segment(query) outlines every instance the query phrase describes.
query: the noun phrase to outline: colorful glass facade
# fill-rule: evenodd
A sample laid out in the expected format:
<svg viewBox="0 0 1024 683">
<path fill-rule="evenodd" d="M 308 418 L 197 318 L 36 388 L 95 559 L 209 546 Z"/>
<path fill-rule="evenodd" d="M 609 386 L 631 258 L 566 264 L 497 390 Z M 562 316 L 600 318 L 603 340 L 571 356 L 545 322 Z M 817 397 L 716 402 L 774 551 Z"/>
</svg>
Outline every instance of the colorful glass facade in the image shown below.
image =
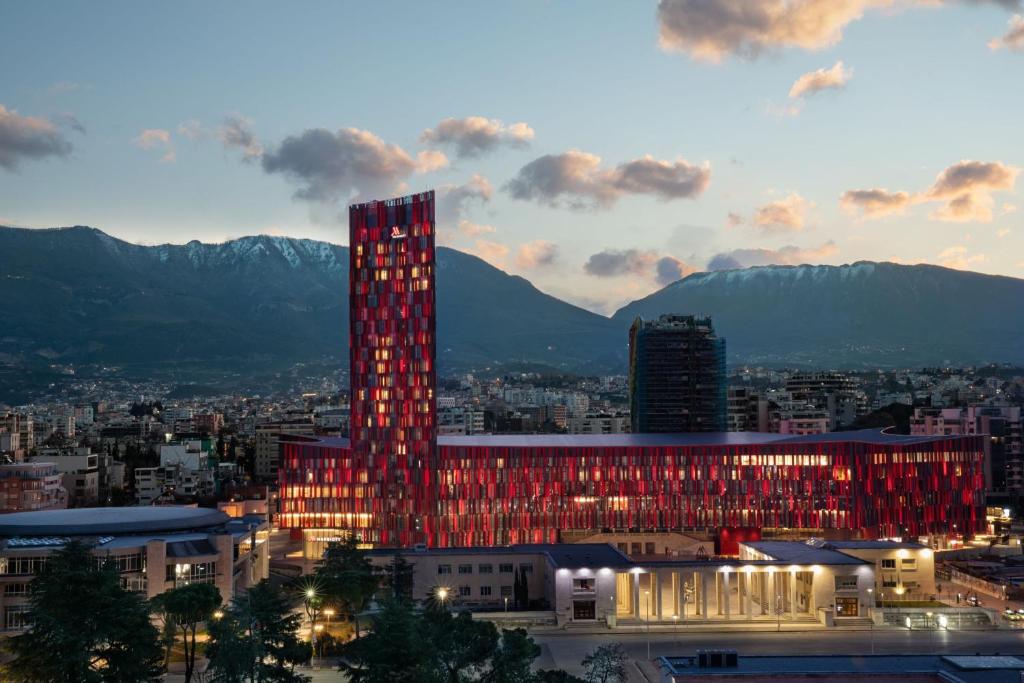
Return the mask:
<svg viewBox="0 0 1024 683">
<path fill-rule="evenodd" d="M 322 541 L 352 531 L 362 542 L 379 546 L 408 546 L 419 543 L 442 547 L 557 542 L 562 531 L 641 530 L 709 530 L 732 527 L 844 530 L 855 536 L 915 536 L 957 530 L 970 536 L 984 527 L 984 436 L 905 437 L 870 431 L 801 437 L 742 433 L 442 437 L 436 437 L 435 380 L 434 193 L 428 193 L 350 207 L 351 440 L 283 436 L 279 471 L 281 528 L 323 531 L 313 535 Z"/>
<path fill-rule="evenodd" d="M 848 531 L 851 536 L 881 537 L 978 532 L 984 526 L 984 437 L 971 436 L 907 438 L 870 432 L 857 439 L 830 440 L 830 435 L 779 439 L 776 434 L 738 444 L 652 445 L 605 445 L 603 437 L 521 437 L 532 445 L 508 446 L 503 438 L 441 437 L 434 483 L 422 495 L 429 505 L 420 519 L 423 543 L 438 547 L 558 542 L 561 531 L 642 530 L 705 530 L 730 527 Z M 400 545 L 408 530 L 391 512 L 385 488 L 352 469 L 353 455 L 345 439 L 286 443 L 281 468 L 282 527 L 355 529 L 363 542 L 378 545 Z"/>
<path fill-rule="evenodd" d="M 435 343 L 435 274 L 434 195 L 433 191 L 399 198 L 350 206 L 350 284 L 351 472 L 357 481 L 378 486 L 377 498 L 384 503 L 390 527 L 403 545 L 418 541 L 416 521 L 424 511 L 436 454 Z"/>
</svg>

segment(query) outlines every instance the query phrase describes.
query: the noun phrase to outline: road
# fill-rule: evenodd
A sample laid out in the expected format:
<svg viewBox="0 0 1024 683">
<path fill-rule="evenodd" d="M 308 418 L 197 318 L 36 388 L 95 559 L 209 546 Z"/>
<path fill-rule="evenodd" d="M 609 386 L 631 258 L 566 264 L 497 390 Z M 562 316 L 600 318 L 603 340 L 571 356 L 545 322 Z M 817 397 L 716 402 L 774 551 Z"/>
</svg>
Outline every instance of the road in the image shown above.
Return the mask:
<svg viewBox="0 0 1024 683">
<path fill-rule="evenodd" d="M 1024 655 L 1024 632 L 1007 630 L 967 631 L 910 631 L 902 629 L 878 629 L 874 631 L 826 631 L 689 633 L 651 633 L 650 638 L 651 657 L 692 654 L 700 648 L 732 648 L 743 654 L 870 654 L 873 646 L 875 654 L 957 654 L 994 653 Z M 540 669 L 560 668 L 577 675 L 583 673 L 579 662 L 598 645 L 620 642 L 634 661 L 642 662 L 647 659 L 648 634 L 615 632 L 589 634 L 535 633 L 531 634 L 543 651 L 536 664 Z M 303 669 L 302 673 L 312 676 L 313 683 L 343 683 L 347 678 L 335 670 L 326 669 L 317 671 Z M 630 681 L 645 681 L 631 661 L 629 668 Z M 169 676 L 164 679 L 169 683 L 180 681 L 181 677 Z"/>
<path fill-rule="evenodd" d="M 650 657 L 692 654 L 700 648 L 732 648 L 743 654 L 870 654 L 873 645 L 875 654 L 970 654 L 979 653 L 1024 654 L 1024 632 L 1003 630 L 993 631 L 909 631 L 902 629 L 878 629 L 874 631 L 831 631 L 746 633 L 742 632 L 684 634 L 650 634 Z M 632 659 L 641 661 L 647 658 L 647 635 L 642 633 L 610 633 L 606 634 L 533 634 L 533 638 L 542 648 L 542 654 L 538 661 L 539 668 L 560 668 L 577 675 L 582 672 L 579 662 L 598 645 L 613 642 L 620 642 Z"/>
</svg>

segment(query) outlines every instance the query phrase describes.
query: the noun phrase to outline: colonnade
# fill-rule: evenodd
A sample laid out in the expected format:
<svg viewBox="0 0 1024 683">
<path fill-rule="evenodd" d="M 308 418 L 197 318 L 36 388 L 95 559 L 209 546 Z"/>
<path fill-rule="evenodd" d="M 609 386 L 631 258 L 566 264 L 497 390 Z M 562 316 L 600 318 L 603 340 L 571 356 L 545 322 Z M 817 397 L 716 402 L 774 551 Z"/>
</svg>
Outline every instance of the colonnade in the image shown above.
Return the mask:
<svg viewBox="0 0 1024 683">
<path fill-rule="evenodd" d="M 619 574 L 617 578 L 617 591 L 628 590 L 629 596 L 619 595 L 617 602 L 617 615 L 621 618 L 633 618 L 645 621 L 676 622 L 684 620 L 779 618 L 792 620 L 801 615 L 814 615 L 816 610 L 813 587 L 814 572 L 787 568 L 763 567 L 726 571 L 717 567 L 697 568 L 687 567 L 643 570 Z"/>
</svg>

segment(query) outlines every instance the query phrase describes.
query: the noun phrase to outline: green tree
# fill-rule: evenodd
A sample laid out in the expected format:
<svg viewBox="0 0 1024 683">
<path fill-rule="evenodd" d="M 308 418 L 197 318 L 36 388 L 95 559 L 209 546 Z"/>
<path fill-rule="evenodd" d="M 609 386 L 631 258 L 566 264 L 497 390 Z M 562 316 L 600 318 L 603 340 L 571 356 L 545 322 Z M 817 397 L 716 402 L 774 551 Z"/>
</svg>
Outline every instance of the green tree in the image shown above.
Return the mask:
<svg viewBox="0 0 1024 683">
<path fill-rule="evenodd" d="M 627 656 L 619 642 L 599 646 L 581 661 L 584 668 L 584 680 L 588 683 L 625 683 L 627 676 L 626 664 Z"/>
<path fill-rule="evenodd" d="M 536 683 L 587 683 L 582 679 L 568 673 L 563 670 L 541 670 L 535 673 L 535 679 Z"/>
<path fill-rule="evenodd" d="M 381 583 L 365 553 L 358 549 L 356 539 L 349 534 L 343 541 L 330 543 L 314 573 L 314 582 L 324 593 L 326 602 L 336 604 L 344 617 L 353 619 L 355 623 L 356 638 L 360 636 L 358 614 L 364 610 Z"/>
<path fill-rule="evenodd" d="M 147 603 L 139 596 L 122 589 L 118 574 L 109 567 L 98 564 L 89 547 L 73 541 L 53 554 L 30 584 L 30 627 L 25 633 L 12 639 L 8 645 L 15 659 L 10 666 L 12 679 L 29 683 L 122 683 L 157 680 L 161 671 L 161 652 L 157 630 L 151 622 Z"/>
<path fill-rule="evenodd" d="M 389 589 L 392 597 L 399 600 L 413 601 L 413 565 L 406 561 L 402 554 L 396 552 L 391 561 L 385 569 L 385 582 Z"/>
<path fill-rule="evenodd" d="M 197 650 L 197 633 L 199 624 L 210 621 L 221 602 L 221 596 L 216 587 L 210 584 L 189 584 L 166 591 L 153 599 L 152 604 L 155 611 L 163 616 L 165 625 L 169 624 L 175 629 L 180 630 L 185 654 L 185 683 L 191 683 L 194 673 Z"/>
<path fill-rule="evenodd" d="M 264 579 L 242 595 L 236 597 L 222 618 L 211 623 L 209 644 L 206 651 L 209 659 L 210 680 L 219 683 L 240 683 L 244 681 L 255 683 L 293 683 L 309 680 L 294 671 L 294 666 L 310 659 L 310 647 L 297 638 L 302 617 L 294 612 L 294 600 Z"/>
<path fill-rule="evenodd" d="M 531 670 L 533 662 L 541 654 L 541 649 L 527 633 L 524 629 L 502 629 L 500 643 L 491 657 L 490 670 L 480 679 L 485 683 L 533 683 L 538 680 Z"/>
<path fill-rule="evenodd" d="M 340 667 L 352 683 L 390 683 L 394 681 L 434 681 L 433 654 L 429 638 L 425 638 L 421 617 L 415 613 L 409 603 L 389 598 L 384 601 L 381 611 L 373 619 L 371 631 L 364 637 L 349 642 L 342 650 L 343 657 Z"/>
<path fill-rule="evenodd" d="M 439 679 L 448 683 L 459 683 L 475 680 L 479 672 L 483 671 L 497 651 L 498 639 L 497 629 L 491 622 L 474 620 L 469 612 L 461 612 L 457 616 L 446 610 L 428 609 L 423 613 L 422 618 L 438 669 Z"/>
</svg>

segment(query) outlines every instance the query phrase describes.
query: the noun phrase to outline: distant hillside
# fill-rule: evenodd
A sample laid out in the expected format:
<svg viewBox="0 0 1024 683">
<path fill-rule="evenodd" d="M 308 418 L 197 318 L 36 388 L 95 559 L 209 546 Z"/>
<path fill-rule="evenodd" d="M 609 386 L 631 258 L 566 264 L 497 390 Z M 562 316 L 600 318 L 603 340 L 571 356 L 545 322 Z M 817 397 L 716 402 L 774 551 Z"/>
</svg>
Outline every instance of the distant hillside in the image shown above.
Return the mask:
<svg viewBox="0 0 1024 683">
<path fill-rule="evenodd" d="M 348 248 L 317 241 L 264 236 L 247 237 L 220 244 L 141 246 L 121 241 L 91 227 L 43 230 L 0 228 L 0 362 L 34 364 L 44 361 L 70 364 L 103 363 L 141 369 L 191 365 L 267 372 L 298 362 L 337 356 L 339 369 L 347 367 L 348 313 Z M 607 319 L 540 292 L 526 280 L 506 274 L 475 257 L 444 247 L 438 249 L 438 352 L 441 369 L 469 369 L 508 363 L 536 364 L 572 369 L 606 355 L 619 335 L 616 325 Z"/>
<path fill-rule="evenodd" d="M 633 318 L 673 312 L 711 314 L 718 332 L 727 338 L 729 363 L 825 367 L 907 366 L 999 362 L 1024 363 L 1024 280 L 925 266 L 864 262 L 842 266 L 775 266 L 694 274 L 627 306 L 608 319 L 542 293 L 526 280 L 500 271 L 480 259 L 452 249 L 438 249 L 438 353 L 441 372 L 535 369 L 587 372 L 626 372 L 627 329 Z M 348 248 L 317 241 L 264 236 L 247 237 L 220 244 L 141 246 L 118 240 L 90 227 L 41 230 L 0 228 L 0 402 L 59 377 L 49 365 L 115 365 L 136 376 L 168 372 L 176 381 L 218 382 L 218 372 L 259 387 L 263 377 L 303 362 L 311 372 L 336 373 L 347 369 Z"/>
<path fill-rule="evenodd" d="M 637 316 L 654 317 L 665 312 L 710 313 L 718 333 L 726 338 L 730 361 L 769 364 L 799 364 L 823 367 L 852 366 L 901 366 L 1005 362 L 1024 363 L 1024 280 L 924 265 L 862 262 L 840 266 L 771 266 L 693 274 L 617 311 L 612 318 L 624 326 Z"/>
</svg>

